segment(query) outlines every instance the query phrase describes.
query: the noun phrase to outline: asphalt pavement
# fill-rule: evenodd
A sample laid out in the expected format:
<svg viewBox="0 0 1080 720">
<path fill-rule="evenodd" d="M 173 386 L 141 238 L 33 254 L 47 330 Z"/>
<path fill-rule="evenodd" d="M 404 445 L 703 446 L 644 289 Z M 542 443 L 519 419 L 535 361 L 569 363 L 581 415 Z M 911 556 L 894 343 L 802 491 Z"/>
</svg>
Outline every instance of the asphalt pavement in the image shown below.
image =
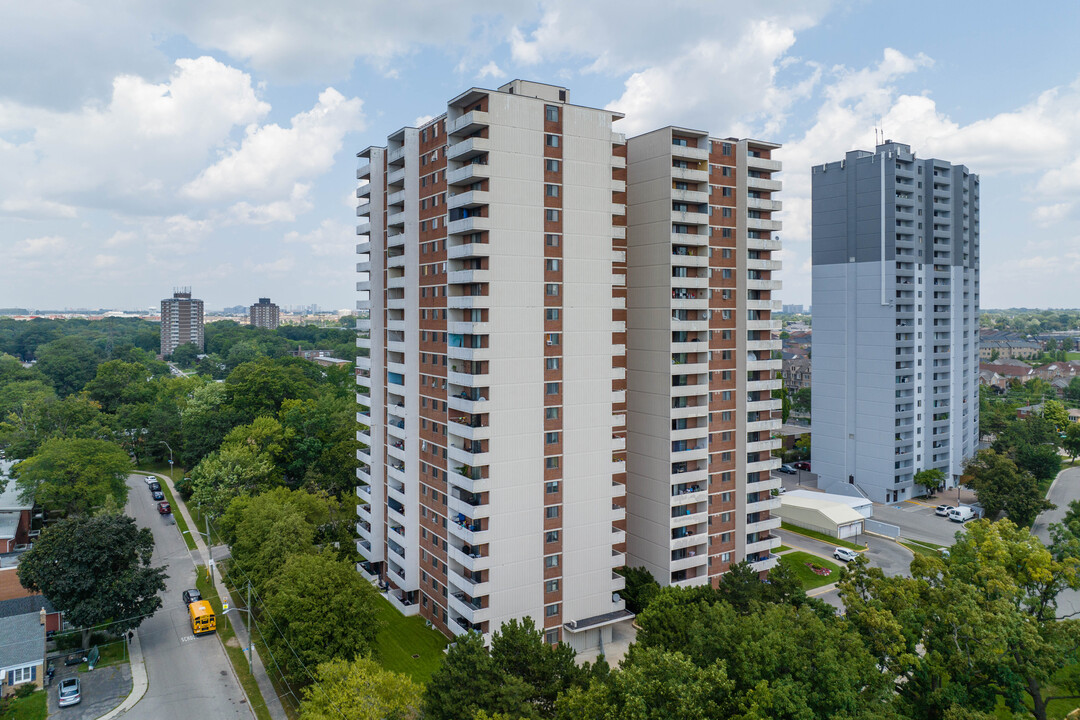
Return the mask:
<svg viewBox="0 0 1080 720">
<path fill-rule="evenodd" d="M 191 556 L 172 518 L 160 516 L 140 473 L 128 476 L 129 496 L 126 511 L 140 525 L 151 529 L 155 542 L 153 564 L 165 567 L 169 576 L 161 609 L 142 623 L 138 631 L 150 684 L 144 696 L 124 717 L 133 720 L 227 720 L 232 718 L 249 720 L 253 717 L 219 640 L 213 635 L 193 636 L 181 594 L 184 589 L 195 587 L 195 571 Z"/>
<path fill-rule="evenodd" d="M 1031 531 L 1044 543 L 1050 543 L 1049 525 L 1062 522 L 1070 501 L 1080 499 L 1080 467 L 1065 469 L 1060 473 L 1052 485 L 1047 495 L 1047 499 L 1056 505 L 1055 509 L 1045 511 L 1038 516 Z M 1059 618 L 1080 613 L 1080 591 L 1065 590 L 1058 595 L 1058 609 L 1057 613 Z"/>
</svg>

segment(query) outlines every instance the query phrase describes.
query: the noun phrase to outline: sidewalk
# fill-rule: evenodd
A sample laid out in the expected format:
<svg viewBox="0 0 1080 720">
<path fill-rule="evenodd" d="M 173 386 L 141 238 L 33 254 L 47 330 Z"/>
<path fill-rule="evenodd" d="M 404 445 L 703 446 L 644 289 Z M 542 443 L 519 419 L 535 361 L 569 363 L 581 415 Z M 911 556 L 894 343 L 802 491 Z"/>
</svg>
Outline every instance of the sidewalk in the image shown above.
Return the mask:
<svg viewBox="0 0 1080 720">
<path fill-rule="evenodd" d="M 267 709 L 274 720 L 288 720 L 287 716 L 275 689 L 268 675 L 258 652 L 253 652 L 252 671 Z M 189 527 L 198 552 L 204 566 L 209 568 L 209 554 L 205 543 L 180 496 L 169 477 L 159 473 L 152 473 L 169 487 L 174 499 L 174 512 L 179 511 Z M 248 631 L 238 617 L 238 611 L 227 618 L 246 654 L 249 643 Z M 233 607 L 237 607 L 219 575 L 213 582 L 223 603 L 227 602 Z M 248 705 L 252 706 L 251 698 L 248 698 Z"/>
<path fill-rule="evenodd" d="M 129 651 L 132 685 L 132 689 L 130 693 L 120 705 L 97 719 L 99 720 L 111 720 L 124 714 L 141 700 L 148 687 L 148 679 L 142 653 L 138 630 L 135 630 L 128 647 Z"/>
</svg>

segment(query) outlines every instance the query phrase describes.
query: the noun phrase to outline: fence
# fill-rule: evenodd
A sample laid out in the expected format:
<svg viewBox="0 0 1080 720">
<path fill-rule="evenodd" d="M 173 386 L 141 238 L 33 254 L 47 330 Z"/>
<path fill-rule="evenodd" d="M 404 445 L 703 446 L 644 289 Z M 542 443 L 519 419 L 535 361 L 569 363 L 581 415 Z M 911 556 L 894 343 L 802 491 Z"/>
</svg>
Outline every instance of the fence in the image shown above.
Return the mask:
<svg viewBox="0 0 1080 720">
<path fill-rule="evenodd" d="M 899 526 L 882 522 L 868 518 L 864 520 L 864 528 L 866 532 L 882 535 L 894 539 L 899 538 L 901 531 Z"/>
</svg>

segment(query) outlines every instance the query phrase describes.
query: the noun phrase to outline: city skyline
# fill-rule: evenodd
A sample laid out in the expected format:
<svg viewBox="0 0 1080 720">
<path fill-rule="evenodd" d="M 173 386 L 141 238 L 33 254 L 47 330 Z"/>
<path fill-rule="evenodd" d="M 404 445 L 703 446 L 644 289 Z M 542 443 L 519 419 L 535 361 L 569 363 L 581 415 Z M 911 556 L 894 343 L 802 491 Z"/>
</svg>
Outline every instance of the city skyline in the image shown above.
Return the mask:
<svg viewBox="0 0 1080 720">
<path fill-rule="evenodd" d="M 407 5 L 384 14 L 344 4 L 311 18 L 290 8 L 238 7 L 235 21 L 223 26 L 210 11 L 183 13 L 167 8 L 107 11 L 76 4 L 59 13 L 47 4 L 4 12 L 0 29 L 0 158 L 11 171 L 0 182 L 0 244 L 9 260 L 0 267 L 0 305 L 149 307 L 165 288 L 185 283 L 201 288 L 208 307 L 222 307 L 268 294 L 289 304 L 293 297 L 331 308 L 353 307 L 352 254 L 356 220 L 352 194 L 355 152 L 424 117 L 426 97 L 467 86 L 496 87 L 513 76 L 574 86 L 578 102 L 627 113 L 615 130 L 631 135 L 661 124 L 651 107 L 665 107 L 679 126 L 726 128 L 738 136 L 767 137 L 783 145 L 777 156 L 785 165 L 783 302 L 809 305 L 810 168 L 857 147 L 872 147 L 878 126 L 891 139 L 981 170 L 987 234 L 983 239 L 983 307 L 1077 307 L 1080 294 L 1067 280 L 1080 266 L 1076 209 L 1069 193 L 1080 183 L 1079 51 L 1067 36 L 1080 10 L 1063 5 L 1050 25 L 985 7 L 979 14 L 923 2 L 910 8 L 909 18 L 927 17 L 917 33 L 878 33 L 895 20 L 889 7 L 865 3 L 790 3 L 757 8 L 694 4 L 695 19 L 634 3 L 580 6 L 555 0 L 541 4 L 506 3 L 494 14 L 485 5 L 424 14 L 421 22 Z M 1011 56 L 993 48 L 1028 41 L 1056 52 Z M 361 28 L 378 28 L 379 43 L 365 45 Z M 268 30 L 283 23 L 294 29 L 285 36 Z"/>
</svg>

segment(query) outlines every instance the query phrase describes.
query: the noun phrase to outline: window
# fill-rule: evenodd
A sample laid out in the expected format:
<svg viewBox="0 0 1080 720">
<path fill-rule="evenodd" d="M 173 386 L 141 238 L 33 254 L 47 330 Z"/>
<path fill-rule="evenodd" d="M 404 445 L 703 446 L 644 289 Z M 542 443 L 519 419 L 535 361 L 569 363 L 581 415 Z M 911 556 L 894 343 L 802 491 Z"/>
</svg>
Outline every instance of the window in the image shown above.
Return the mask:
<svg viewBox="0 0 1080 720">
<path fill-rule="evenodd" d="M 545 490 L 546 494 L 554 494 L 559 492 L 559 481 L 551 481 L 546 483 L 545 484 Z"/>
<path fill-rule="evenodd" d="M 559 296 L 559 285 L 554 283 L 550 283 L 545 285 L 545 291 L 546 295 L 551 296 Z"/>
<path fill-rule="evenodd" d="M 26 682 L 30 682 L 33 678 L 33 666 L 29 667 L 19 668 L 11 672 L 12 678 L 12 685 Z"/>
<path fill-rule="evenodd" d="M 545 395 L 555 395 L 559 394 L 560 390 L 560 384 L 557 382 L 549 382 L 545 384 Z"/>
<path fill-rule="evenodd" d="M 545 592 L 548 593 L 558 592 L 559 588 L 559 580 L 557 579 L 545 581 Z"/>
<path fill-rule="evenodd" d="M 549 321 L 558 321 L 560 316 L 560 312 L 558 308 L 550 308 L 545 310 L 545 319 Z"/>
<path fill-rule="evenodd" d="M 684 138 L 673 137 L 672 143 L 674 146 L 687 147 L 689 142 Z"/>
<path fill-rule="evenodd" d="M 732 155 L 732 143 L 722 143 L 722 155 Z"/>
<path fill-rule="evenodd" d="M 727 177 L 732 177 L 732 168 L 729 166 L 722 166 L 722 176 Z"/>
<path fill-rule="evenodd" d="M 559 186 L 554 184 L 545 184 L 545 195 L 549 197 L 559 197 Z"/>
<path fill-rule="evenodd" d="M 555 357 L 550 358 L 545 358 L 545 370 L 559 370 L 559 358 Z"/>
<path fill-rule="evenodd" d="M 545 465 L 546 469 L 558 469 L 560 466 L 559 457 L 550 457 L 545 459 Z"/>
<path fill-rule="evenodd" d="M 545 408 L 545 419 L 552 420 L 557 420 L 559 417 L 559 408 L 555 407 Z"/>
<path fill-rule="evenodd" d="M 545 171 L 550 172 L 559 172 L 559 160 L 551 159 L 545 159 Z"/>
<path fill-rule="evenodd" d="M 560 335 L 557 333 L 548 333 L 547 336 L 546 343 L 549 345 L 560 345 Z"/>
<path fill-rule="evenodd" d="M 559 432 L 546 432 L 545 435 L 545 444 L 557 444 L 559 441 Z"/>
<path fill-rule="evenodd" d="M 560 244 L 560 236 L 556 234 L 545 234 L 545 245 L 552 247 L 558 247 Z"/>
<path fill-rule="evenodd" d="M 733 193 L 733 187 L 722 187 L 722 197 L 731 197 Z"/>
<path fill-rule="evenodd" d="M 556 603 L 546 606 L 545 607 L 545 617 L 553 617 L 559 614 L 560 604 Z"/>
<path fill-rule="evenodd" d="M 550 506 L 545 508 L 545 519 L 555 519 L 559 517 L 559 506 Z"/>
<path fill-rule="evenodd" d="M 550 147 L 559 147 L 559 136 L 552 134 L 546 134 L 545 137 L 545 144 Z"/>
<path fill-rule="evenodd" d="M 732 257 L 732 253 L 731 249 L 725 248 L 723 249 L 722 250 L 721 257 L 725 259 L 729 259 Z"/>
<path fill-rule="evenodd" d="M 724 207 L 722 210 L 722 217 L 727 218 L 732 217 L 732 208 L 728 207 Z"/>
<path fill-rule="evenodd" d="M 553 543 L 559 541 L 559 530 L 553 530 L 545 532 L 545 543 Z"/>
<path fill-rule="evenodd" d="M 558 629 L 552 629 L 545 632 L 545 642 L 550 645 L 555 645 L 560 641 Z M 560 91 L 561 94 L 565 91 Z"/>
<path fill-rule="evenodd" d="M 554 568 L 559 567 L 559 555 L 553 555 L 545 557 L 544 562 L 546 568 Z"/>
<path fill-rule="evenodd" d="M 559 210 L 555 209 L 545 209 L 545 220 L 549 222 L 559 222 Z"/>
<path fill-rule="evenodd" d="M 559 122 L 559 109 L 557 106 L 547 105 L 545 107 L 545 120 L 549 122 Z"/>
<path fill-rule="evenodd" d="M 732 276 L 732 270 L 727 268 L 726 268 L 722 270 L 722 278 L 726 279 L 730 279 Z"/>
<path fill-rule="evenodd" d="M 559 259 L 547 259 L 545 263 L 545 267 L 546 271 L 551 272 L 559 272 Z"/>
</svg>

